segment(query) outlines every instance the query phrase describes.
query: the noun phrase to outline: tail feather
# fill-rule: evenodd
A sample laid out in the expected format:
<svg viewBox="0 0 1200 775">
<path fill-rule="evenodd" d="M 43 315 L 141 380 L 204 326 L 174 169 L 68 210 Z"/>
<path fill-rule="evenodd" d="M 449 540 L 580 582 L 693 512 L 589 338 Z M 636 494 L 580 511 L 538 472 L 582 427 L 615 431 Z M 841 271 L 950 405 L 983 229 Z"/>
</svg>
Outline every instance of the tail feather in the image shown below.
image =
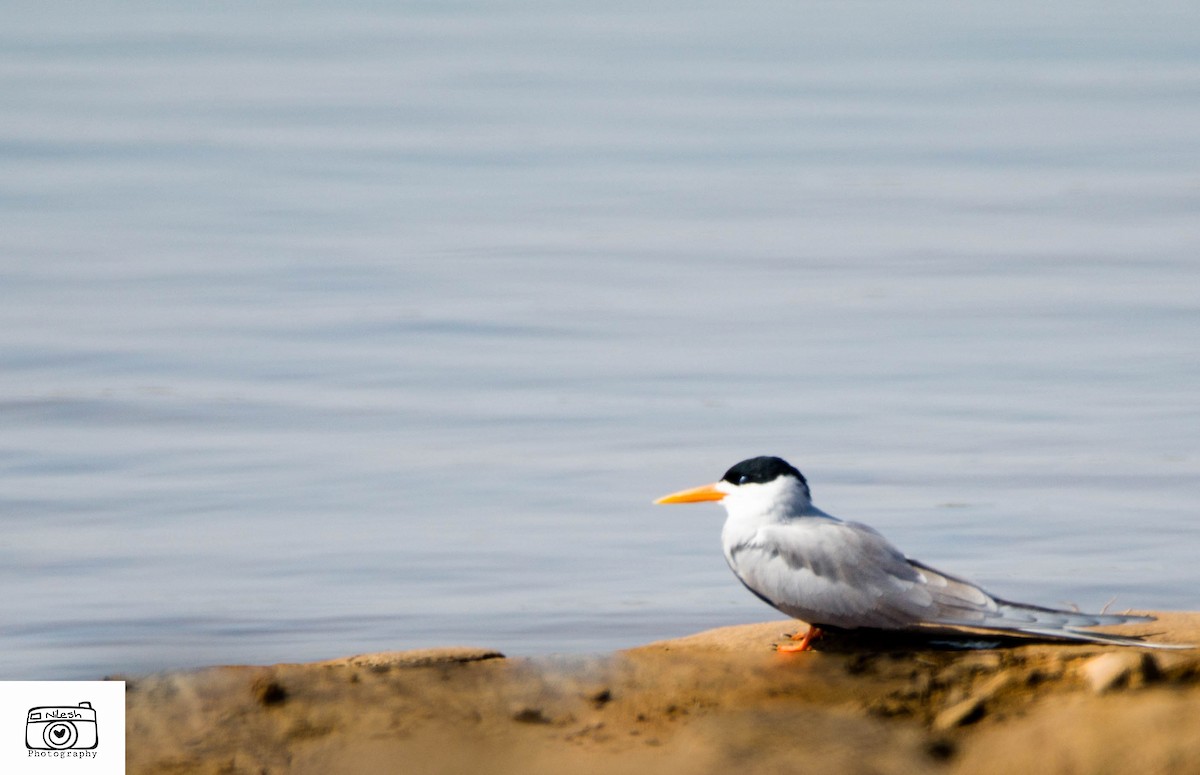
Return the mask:
<svg viewBox="0 0 1200 775">
<path fill-rule="evenodd" d="M 1109 633 L 1093 632 L 1084 632 L 1070 628 L 1060 629 L 1025 628 L 997 630 L 1001 632 L 1014 632 L 1054 640 L 1062 640 L 1165 650 L 1194 649 L 1195 645 L 1148 642 L 1137 637 L 1123 636 Z"/>
<path fill-rule="evenodd" d="M 1006 631 L 1052 639 L 1168 650 L 1195 648 L 1188 644 L 1168 644 L 1147 642 L 1140 638 L 1101 632 L 1085 631 L 1078 628 L 1156 621 L 1156 617 L 1147 615 L 1109 614 L 1093 614 L 1040 607 L 998 600 L 1001 616 L 987 619 L 986 627 L 1002 632 Z M 1022 619 L 1030 623 L 1019 624 Z M 1018 622 L 1014 627 L 1012 621 Z"/>
<path fill-rule="evenodd" d="M 1080 630 L 1083 628 L 1155 621 L 1155 617 L 1146 615 L 1087 613 L 1023 604 L 996 598 L 968 581 L 941 572 L 910 559 L 909 563 L 920 572 L 931 595 L 935 613 L 924 622 L 930 625 L 944 625 L 990 631 L 999 634 L 1009 633 L 1049 639 L 1162 649 L 1186 649 L 1195 647 L 1190 645 L 1150 643 L 1134 637 Z"/>
<path fill-rule="evenodd" d="M 988 622 L 1015 624 L 1019 626 L 1032 625 L 1040 627 L 1061 628 L 1070 628 L 1104 626 L 1155 621 L 1154 616 L 1119 614 L 1097 614 L 1049 608 L 996 599 L 999 607 L 996 614 L 987 617 Z"/>
</svg>

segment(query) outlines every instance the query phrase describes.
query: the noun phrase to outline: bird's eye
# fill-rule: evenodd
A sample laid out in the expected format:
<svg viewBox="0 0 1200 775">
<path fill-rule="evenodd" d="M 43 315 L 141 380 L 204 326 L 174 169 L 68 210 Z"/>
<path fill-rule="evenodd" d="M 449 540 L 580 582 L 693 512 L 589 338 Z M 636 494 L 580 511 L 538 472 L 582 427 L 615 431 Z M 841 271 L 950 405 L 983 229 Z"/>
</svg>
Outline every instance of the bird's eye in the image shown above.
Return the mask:
<svg viewBox="0 0 1200 775">
<path fill-rule="evenodd" d="M 737 484 L 742 485 L 748 483 L 750 480 L 749 476 L 743 474 L 743 475 L 739 476 Z"/>
</svg>

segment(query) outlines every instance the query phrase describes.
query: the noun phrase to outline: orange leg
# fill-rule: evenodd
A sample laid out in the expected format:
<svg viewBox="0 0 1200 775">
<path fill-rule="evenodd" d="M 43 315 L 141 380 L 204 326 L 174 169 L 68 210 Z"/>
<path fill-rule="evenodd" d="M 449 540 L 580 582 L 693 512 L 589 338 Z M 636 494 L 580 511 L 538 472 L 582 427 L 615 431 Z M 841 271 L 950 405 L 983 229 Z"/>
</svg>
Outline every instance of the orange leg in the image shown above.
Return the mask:
<svg viewBox="0 0 1200 775">
<path fill-rule="evenodd" d="M 818 627 L 810 625 L 808 631 L 801 636 L 799 633 L 793 635 L 791 639 L 800 641 L 799 643 L 791 644 L 777 644 L 776 651 L 780 653 L 793 653 L 811 650 L 811 643 L 822 635 L 822 631 Z"/>
</svg>

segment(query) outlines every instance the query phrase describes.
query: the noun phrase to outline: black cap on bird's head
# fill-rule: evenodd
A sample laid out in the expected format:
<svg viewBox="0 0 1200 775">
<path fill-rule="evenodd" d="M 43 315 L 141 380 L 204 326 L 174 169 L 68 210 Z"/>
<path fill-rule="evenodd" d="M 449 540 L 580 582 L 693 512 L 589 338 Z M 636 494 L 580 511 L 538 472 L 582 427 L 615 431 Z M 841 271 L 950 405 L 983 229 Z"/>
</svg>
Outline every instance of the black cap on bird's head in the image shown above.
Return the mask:
<svg viewBox="0 0 1200 775">
<path fill-rule="evenodd" d="M 684 503 L 711 500 L 722 500 L 736 488 L 745 485 L 766 484 L 782 477 L 793 477 L 798 483 L 806 500 L 809 496 L 809 489 L 805 478 L 800 471 L 781 458 L 770 456 L 761 456 L 741 461 L 729 469 L 719 482 L 671 494 L 655 501 L 657 503 Z"/>
<path fill-rule="evenodd" d="M 789 475 L 795 477 L 807 488 L 807 481 L 800 471 L 781 458 L 770 456 L 761 456 L 741 461 L 729 469 L 721 479 L 735 485 L 753 483 L 762 484 L 772 481 L 780 476 Z"/>
</svg>

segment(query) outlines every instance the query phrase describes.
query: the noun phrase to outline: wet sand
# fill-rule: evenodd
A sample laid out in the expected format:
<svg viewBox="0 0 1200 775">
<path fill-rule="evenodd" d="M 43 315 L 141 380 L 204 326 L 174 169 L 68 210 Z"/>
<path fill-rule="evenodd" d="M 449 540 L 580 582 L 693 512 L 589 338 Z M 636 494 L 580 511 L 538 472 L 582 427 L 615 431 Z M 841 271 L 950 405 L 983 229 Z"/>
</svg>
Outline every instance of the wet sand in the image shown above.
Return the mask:
<svg viewBox="0 0 1200 775">
<path fill-rule="evenodd" d="M 731 772 L 806 773 L 1187 773 L 1200 772 L 1200 650 L 1162 651 L 1111 646 L 1008 642 L 992 649 L 952 650 L 921 641 L 829 636 L 808 654 L 776 654 L 772 647 L 797 625 L 787 620 L 714 630 L 595 658 L 507 658 L 487 648 L 455 648 L 374 654 L 316 663 L 211 668 L 128 679 L 127 756 L 129 773 L 724 773 Z M 1161 613 L 1158 622 L 1109 630 L 1169 643 L 1200 643 L 1200 613 Z"/>
</svg>

